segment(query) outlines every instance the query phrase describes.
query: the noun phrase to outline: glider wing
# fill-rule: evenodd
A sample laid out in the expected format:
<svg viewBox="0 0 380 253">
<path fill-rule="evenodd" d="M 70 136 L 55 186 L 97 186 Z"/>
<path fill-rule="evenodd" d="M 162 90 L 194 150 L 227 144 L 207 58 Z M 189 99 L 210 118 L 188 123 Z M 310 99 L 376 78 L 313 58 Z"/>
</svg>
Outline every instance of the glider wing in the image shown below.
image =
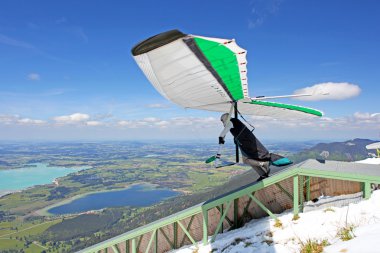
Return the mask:
<svg viewBox="0 0 380 253">
<path fill-rule="evenodd" d="M 146 76 L 160 94 L 169 100 L 183 107 L 222 112 L 228 112 L 232 103 L 237 101 L 239 111 L 244 114 L 282 118 L 290 118 L 322 116 L 321 112 L 310 108 L 252 99 L 248 95 L 246 51 L 237 45 L 234 40 L 220 39 L 185 34 L 177 30 L 171 30 L 146 39 L 135 46 L 132 50 L 133 57 Z"/>
</svg>

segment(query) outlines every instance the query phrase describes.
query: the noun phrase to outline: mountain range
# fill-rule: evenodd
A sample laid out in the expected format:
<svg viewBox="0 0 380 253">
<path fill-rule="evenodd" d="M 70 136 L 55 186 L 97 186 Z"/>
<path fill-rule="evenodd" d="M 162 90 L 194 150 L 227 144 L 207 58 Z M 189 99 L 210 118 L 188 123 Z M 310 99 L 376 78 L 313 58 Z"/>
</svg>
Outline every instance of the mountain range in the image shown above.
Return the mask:
<svg viewBox="0 0 380 253">
<path fill-rule="evenodd" d="M 312 147 L 301 151 L 290 156 L 291 160 L 295 163 L 303 161 L 307 159 L 325 158 L 328 160 L 349 161 L 355 161 L 364 159 L 368 157 L 370 153 L 374 152 L 366 149 L 366 145 L 376 142 L 378 142 L 373 140 L 356 138 L 357 139 L 349 140 L 342 142 L 320 143 Z M 323 157 L 323 155 L 328 155 L 327 157 Z"/>
</svg>

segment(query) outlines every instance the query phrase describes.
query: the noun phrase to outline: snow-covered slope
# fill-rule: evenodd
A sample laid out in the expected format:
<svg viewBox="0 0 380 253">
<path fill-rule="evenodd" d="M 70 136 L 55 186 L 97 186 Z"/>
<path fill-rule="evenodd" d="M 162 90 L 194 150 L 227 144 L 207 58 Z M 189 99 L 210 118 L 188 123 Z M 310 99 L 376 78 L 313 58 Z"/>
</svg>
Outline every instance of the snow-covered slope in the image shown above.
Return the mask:
<svg viewBox="0 0 380 253">
<path fill-rule="evenodd" d="M 380 158 L 376 157 L 372 157 L 374 158 L 368 158 L 363 160 L 357 161 L 356 162 L 356 163 L 371 164 L 376 164 L 380 165 Z"/>
<path fill-rule="evenodd" d="M 275 221 L 269 217 L 251 221 L 242 228 L 218 235 L 215 242 L 204 245 L 199 243 L 197 247 L 193 246 L 184 247 L 172 252 L 183 253 L 192 253 L 196 252 L 201 253 L 217 252 L 242 253 L 248 252 L 289 253 L 300 252 L 301 248 L 308 240 L 321 241 L 325 240 L 330 245 L 324 247 L 324 252 L 348 252 L 373 253 L 380 252 L 380 248 L 378 244 L 380 240 L 380 191 L 374 191 L 369 200 L 363 200 L 358 203 L 343 207 L 328 207 L 319 210 L 300 213 L 298 220 L 293 220 L 293 214 L 289 211 L 278 215 L 283 227 L 274 227 Z M 346 241 L 342 241 L 337 234 L 341 229 L 346 227 L 353 227 L 353 232 L 348 234 L 354 235 L 353 239 Z"/>
</svg>

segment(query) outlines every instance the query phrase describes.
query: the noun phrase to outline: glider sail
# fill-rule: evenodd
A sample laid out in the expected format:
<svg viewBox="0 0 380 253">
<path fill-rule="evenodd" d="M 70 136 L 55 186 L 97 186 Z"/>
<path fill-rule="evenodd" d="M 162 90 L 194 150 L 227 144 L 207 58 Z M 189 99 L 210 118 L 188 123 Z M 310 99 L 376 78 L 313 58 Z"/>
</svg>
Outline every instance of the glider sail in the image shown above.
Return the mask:
<svg viewBox="0 0 380 253">
<path fill-rule="evenodd" d="M 240 47 L 232 40 L 205 37 L 185 34 L 176 29 L 156 35 L 141 42 L 132 49 L 132 53 L 137 63 L 149 80 L 161 95 L 182 107 L 222 112 L 228 112 L 233 102 L 237 102 L 239 110 L 242 114 L 269 116 L 277 118 L 315 116 L 322 116 L 321 112 L 313 109 L 297 106 L 251 99 L 248 95 L 247 68 L 246 51 Z"/>
</svg>

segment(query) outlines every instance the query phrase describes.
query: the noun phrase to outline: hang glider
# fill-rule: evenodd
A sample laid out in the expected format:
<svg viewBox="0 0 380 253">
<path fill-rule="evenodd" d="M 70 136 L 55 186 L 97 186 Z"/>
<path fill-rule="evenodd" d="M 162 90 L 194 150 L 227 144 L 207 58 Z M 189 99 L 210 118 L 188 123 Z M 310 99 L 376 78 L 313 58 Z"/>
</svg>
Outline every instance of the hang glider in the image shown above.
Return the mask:
<svg viewBox="0 0 380 253">
<path fill-rule="evenodd" d="M 266 116 L 277 118 L 292 118 L 321 117 L 323 112 L 305 107 L 274 102 L 265 101 L 266 97 L 250 98 L 248 91 L 246 50 L 240 47 L 232 40 L 205 37 L 185 34 L 177 30 L 172 30 L 154 36 L 143 41 L 136 45 L 132 50 L 133 57 L 146 76 L 160 94 L 169 100 L 183 107 L 221 112 L 229 112 L 232 103 L 236 105 L 240 113 L 249 115 Z"/>
</svg>

